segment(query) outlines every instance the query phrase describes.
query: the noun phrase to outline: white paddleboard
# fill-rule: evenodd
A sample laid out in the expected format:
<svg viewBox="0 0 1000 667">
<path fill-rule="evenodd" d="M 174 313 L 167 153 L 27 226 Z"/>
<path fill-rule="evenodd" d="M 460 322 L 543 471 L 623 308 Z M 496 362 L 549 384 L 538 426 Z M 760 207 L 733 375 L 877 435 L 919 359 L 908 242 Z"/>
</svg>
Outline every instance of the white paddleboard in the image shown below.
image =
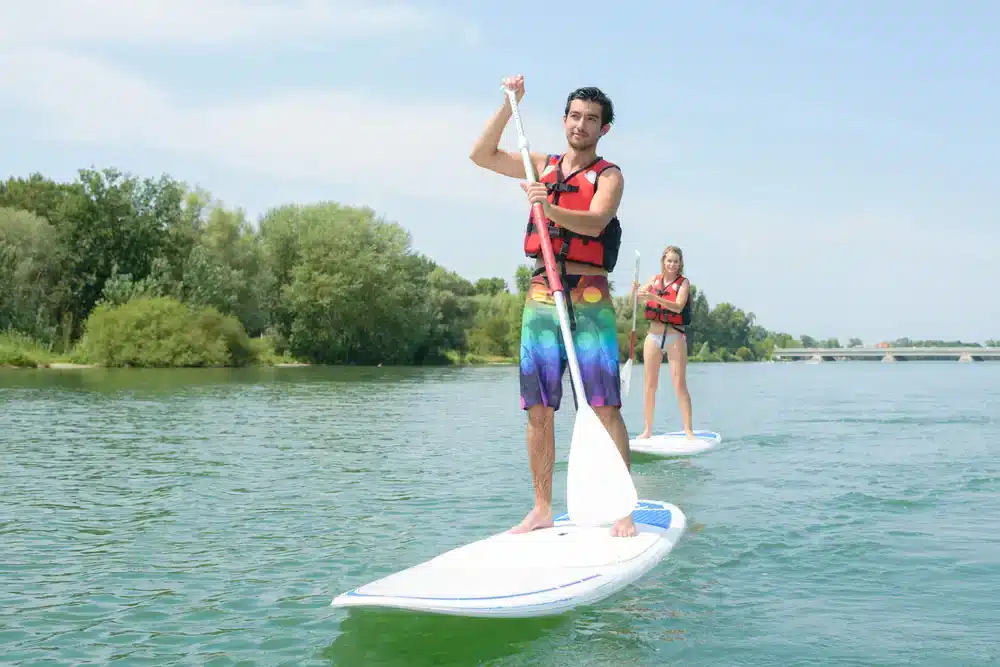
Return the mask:
<svg viewBox="0 0 1000 667">
<path fill-rule="evenodd" d="M 337 596 L 330 604 L 335 607 L 377 607 L 462 616 L 495 617 L 528 617 L 558 614 L 584 604 L 592 604 L 610 596 L 633 582 L 660 562 L 671 550 L 685 531 L 687 517 L 673 504 L 656 501 L 639 500 L 632 516 L 637 528 L 636 537 L 611 537 L 610 526 L 586 527 L 573 525 L 566 514 L 556 517 L 552 527 L 521 534 L 500 533 L 446 552 L 428 561 L 393 574 Z"/>
<path fill-rule="evenodd" d="M 630 451 L 663 456 L 681 456 L 698 454 L 713 448 L 721 442 L 721 434 L 712 431 L 700 430 L 694 430 L 695 439 L 688 439 L 683 431 L 678 431 L 651 436 L 650 438 L 636 439 L 630 439 Z"/>
</svg>

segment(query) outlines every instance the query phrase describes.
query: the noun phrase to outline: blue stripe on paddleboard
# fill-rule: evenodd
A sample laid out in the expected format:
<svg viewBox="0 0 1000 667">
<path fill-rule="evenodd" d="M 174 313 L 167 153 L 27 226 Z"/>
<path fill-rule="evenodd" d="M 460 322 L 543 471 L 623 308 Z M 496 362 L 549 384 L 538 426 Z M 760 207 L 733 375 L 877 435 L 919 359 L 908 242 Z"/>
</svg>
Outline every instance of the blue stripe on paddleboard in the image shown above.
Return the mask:
<svg viewBox="0 0 1000 667">
<path fill-rule="evenodd" d="M 670 528 L 672 517 L 670 510 L 662 509 L 657 509 L 648 510 L 637 510 L 632 513 L 633 523 L 642 524 L 668 529 Z"/>
<path fill-rule="evenodd" d="M 477 611 L 506 610 L 516 609 L 520 612 L 523 612 L 535 609 L 543 609 L 552 608 L 565 602 L 576 600 L 578 598 L 570 597 L 545 602 L 525 605 L 517 607 L 503 606 L 490 606 L 462 607 L 454 611 L 467 612 Z"/>
<path fill-rule="evenodd" d="M 633 511 L 632 516 L 633 522 L 658 527 L 665 529 L 669 529 L 671 525 L 672 517 L 671 511 L 662 507 L 656 503 L 640 501 L 638 504 L 639 509 Z M 568 513 L 564 513 L 553 520 L 556 521 L 564 521 L 569 519 Z"/>
<path fill-rule="evenodd" d="M 369 594 L 360 592 L 357 590 L 350 591 L 345 595 L 353 597 L 389 597 L 405 599 L 437 601 L 461 601 L 484 600 L 495 600 L 508 599 L 539 594 L 549 592 L 576 585 L 603 576 L 599 574 L 595 574 L 576 581 L 558 586 L 521 593 L 504 595 L 469 597 L 438 597 L 399 595 Z"/>
<path fill-rule="evenodd" d="M 693 432 L 696 438 L 706 438 L 714 440 L 719 438 L 719 434 L 715 432 L 703 430 L 695 430 Z M 675 431 L 673 432 L 668 432 L 657 435 L 669 437 L 684 436 L 686 432 L 682 431 Z M 656 435 L 652 436 L 655 438 Z"/>
</svg>

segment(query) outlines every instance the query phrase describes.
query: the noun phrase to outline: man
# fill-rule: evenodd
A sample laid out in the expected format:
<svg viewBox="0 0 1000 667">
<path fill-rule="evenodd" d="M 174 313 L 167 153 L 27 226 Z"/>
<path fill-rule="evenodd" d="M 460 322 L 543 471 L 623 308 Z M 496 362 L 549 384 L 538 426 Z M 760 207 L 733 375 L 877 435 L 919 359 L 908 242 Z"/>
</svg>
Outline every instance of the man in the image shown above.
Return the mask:
<svg viewBox="0 0 1000 667">
<path fill-rule="evenodd" d="M 574 342 L 587 399 L 592 406 L 616 444 L 626 464 L 630 467 L 628 434 L 620 412 L 619 354 L 616 318 L 607 277 L 617 259 L 621 230 L 616 215 L 623 193 L 623 177 L 618 167 L 596 156 L 598 140 L 608 132 L 614 117 L 612 101 L 597 88 L 581 88 L 568 95 L 563 120 L 568 147 L 562 156 L 531 153 L 531 161 L 540 183 L 521 183 L 530 204 L 541 203 L 548 221 L 553 250 L 564 284 L 567 309 L 572 315 Z M 537 260 L 522 319 L 520 354 L 520 386 L 522 407 L 528 414 L 527 439 L 534 490 L 534 506 L 522 522 L 510 530 L 517 534 L 553 525 L 551 480 L 554 458 L 554 411 L 560 407 L 566 355 L 553 298 L 549 294 L 538 233 L 529 221 L 524 243 L 525 254 Z M 491 118 L 469 156 L 479 166 L 513 178 L 527 178 L 521 153 L 499 150 L 499 141 L 512 112 L 506 96 L 503 105 Z M 630 515 L 617 520 L 610 531 L 616 536 L 635 536 L 636 530 Z M 504 85 L 514 91 L 518 103 L 524 95 L 524 76 L 505 78 Z"/>
</svg>

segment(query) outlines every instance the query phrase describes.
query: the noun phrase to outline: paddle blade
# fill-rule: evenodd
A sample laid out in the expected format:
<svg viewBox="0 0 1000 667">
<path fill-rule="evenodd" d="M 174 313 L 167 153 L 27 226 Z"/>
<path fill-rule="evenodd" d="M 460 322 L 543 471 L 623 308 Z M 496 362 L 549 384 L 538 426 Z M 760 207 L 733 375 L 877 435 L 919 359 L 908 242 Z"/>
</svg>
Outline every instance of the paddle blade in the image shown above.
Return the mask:
<svg viewBox="0 0 1000 667">
<path fill-rule="evenodd" d="M 593 526 L 609 524 L 630 514 L 637 504 L 637 492 L 628 469 L 612 438 L 591 407 L 581 402 L 576 417 L 568 461 L 567 484 L 567 508 L 570 519 L 577 524 Z"/>
<path fill-rule="evenodd" d="M 629 394 L 630 382 L 632 367 L 632 360 L 630 357 L 624 365 L 621 371 L 621 386 L 623 395 L 627 396 Z"/>
</svg>

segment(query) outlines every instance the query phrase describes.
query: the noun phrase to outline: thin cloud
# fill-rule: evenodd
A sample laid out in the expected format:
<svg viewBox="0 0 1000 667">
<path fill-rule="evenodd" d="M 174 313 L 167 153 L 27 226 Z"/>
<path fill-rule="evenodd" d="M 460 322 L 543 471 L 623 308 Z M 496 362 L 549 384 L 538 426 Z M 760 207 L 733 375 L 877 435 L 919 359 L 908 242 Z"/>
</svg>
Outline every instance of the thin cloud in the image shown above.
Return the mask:
<svg viewBox="0 0 1000 667">
<path fill-rule="evenodd" d="M 174 153 L 274 178 L 307 183 L 352 186 L 430 200 L 502 205 L 524 206 L 519 188 L 497 189 L 491 175 L 472 164 L 467 154 L 493 109 L 454 103 L 385 99 L 361 92 L 333 89 L 285 91 L 254 100 L 219 104 L 194 104 L 128 70 L 97 58 L 43 49 L 0 52 L 0 96 L 33 112 L 46 139 L 105 146 L 124 145 Z"/>
<path fill-rule="evenodd" d="M 412 34 L 425 38 L 450 34 L 472 42 L 478 40 L 479 32 L 473 24 L 437 10 L 400 2 L 323 0 L 35 0 L 31 2 L 9 2 L 0 12 L 0 44 L 62 45 L 75 46 L 126 44 L 143 46 L 164 45 L 200 45 L 229 46 L 245 43 L 256 45 L 283 40 L 352 39 Z"/>
</svg>

